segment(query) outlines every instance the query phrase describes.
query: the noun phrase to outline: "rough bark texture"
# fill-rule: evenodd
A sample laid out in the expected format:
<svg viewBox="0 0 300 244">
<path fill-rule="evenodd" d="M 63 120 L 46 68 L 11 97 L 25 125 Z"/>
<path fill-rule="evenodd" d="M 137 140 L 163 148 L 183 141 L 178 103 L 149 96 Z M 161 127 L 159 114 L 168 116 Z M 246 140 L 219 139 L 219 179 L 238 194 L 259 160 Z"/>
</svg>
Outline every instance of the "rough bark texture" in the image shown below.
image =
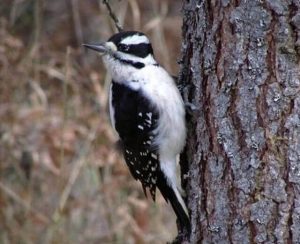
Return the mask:
<svg viewBox="0 0 300 244">
<path fill-rule="evenodd" d="M 300 243 L 300 64 L 300 4 L 299 0 L 206 0 L 202 1 L 185 0 L 183 7 L 183 39 L 180 82 L 185 85 L 185 100 L 190 103 L 191 113 L 188 117 L 189 132 L 186 150 L 182 157 L 182 164 L 188 205 L 191 214 L 192 230 L 190 243 Z"/>
</svg>

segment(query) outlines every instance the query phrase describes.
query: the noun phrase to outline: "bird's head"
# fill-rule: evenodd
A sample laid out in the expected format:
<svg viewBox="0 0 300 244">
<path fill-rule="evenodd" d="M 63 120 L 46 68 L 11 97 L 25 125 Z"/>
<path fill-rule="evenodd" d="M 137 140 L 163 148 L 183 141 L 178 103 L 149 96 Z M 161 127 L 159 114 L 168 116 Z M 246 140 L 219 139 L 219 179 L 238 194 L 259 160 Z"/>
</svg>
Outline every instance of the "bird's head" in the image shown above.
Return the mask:
<svg viewBox="0 0 300 244">
<path fill-rule="evenodd" d="M 158 64 L 154 59 L 153 54 L 153 50 L 150 42 L 146 35 L 140 32 L 134 31 L 125 31 L 115 34 L 109 38 L 107 42 L 96 44 L 82 44 L 86 47 L 93 50 L 98 52 L 102 55 L 107 67 L 111 70 L 119 71 L 117 70 L 122 67 L 126 69 L 140 69 L 148 65 Z"/>
</svg>

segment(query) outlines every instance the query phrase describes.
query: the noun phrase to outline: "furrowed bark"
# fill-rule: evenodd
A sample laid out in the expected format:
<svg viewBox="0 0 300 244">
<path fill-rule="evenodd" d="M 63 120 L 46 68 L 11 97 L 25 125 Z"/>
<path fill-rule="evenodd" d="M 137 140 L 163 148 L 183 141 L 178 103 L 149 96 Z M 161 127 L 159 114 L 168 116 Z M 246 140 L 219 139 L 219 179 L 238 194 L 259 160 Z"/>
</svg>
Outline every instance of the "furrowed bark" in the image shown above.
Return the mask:
<svg viewBox="0 0 300 244">
<path fill-rule="evenodd" d="M 184 183 L 187 193 L 187 200 L 191 215 L 192 231 L 190 238 L 190 243 L 300 243 L 300 62 L 300 1 L 276 0 L 254 1 L 224 0 L 207 1 L 185 0 L 183 4 L 183 38 L 181 64 L 180 83 L 185 85 L 185 102 L 189 104 L 188 127 L 189 131 L 186 149 L 181 158 Z"/>
</svg>

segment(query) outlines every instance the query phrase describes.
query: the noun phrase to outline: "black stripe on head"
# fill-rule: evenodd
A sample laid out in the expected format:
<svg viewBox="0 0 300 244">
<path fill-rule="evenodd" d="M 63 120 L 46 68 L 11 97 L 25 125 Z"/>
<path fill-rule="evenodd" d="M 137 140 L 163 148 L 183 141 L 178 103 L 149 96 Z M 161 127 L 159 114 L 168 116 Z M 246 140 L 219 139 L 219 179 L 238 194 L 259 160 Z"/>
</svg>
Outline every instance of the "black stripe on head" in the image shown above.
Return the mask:
<svg viewBox="0 0 300 244">
<path fill-rule="evenodd" d="M 132 66 L 138 69 L 144 68 L 145 66 L 145 64 L 141 62 L 135 62 L 131 60 L 127 59 L 123 59 L 117 55 L 113 55 L 112 57 L 122 63 L 128 65 Z"/>
<path fill-rule="evenodd" d="M 125 64 L 131 65 L 132 66 L 138 69 L 144 68 L 145 66 L 146 65 L 140 62 L 134 62 L 130 60 L 127 60 L 119 59 L 119 61 Z"/>
<path fill-rule="evenodd" d="M 122 44 L 121 43 L 117 45 L 118 51 L 119 51 L 136 56 L 141 58 L 145 58 L 146 57 L 150 54 L 153 55 L 153 51 L 152 47 L 150 43 L 143 43 L 130 45 Z"/>
<path fill-rule="evenodd" d="M 122 31 L 124 32 L 120 32 L 116 34 L 115 34 L 108 39 L 108 42 L 112 42 L 116 45 L 117 45 L 124 39 L 130 36 L 138 35 L 139 36 L 143 36 L 144 34 L 140 32 L 134 31 Z"/>
</svg>

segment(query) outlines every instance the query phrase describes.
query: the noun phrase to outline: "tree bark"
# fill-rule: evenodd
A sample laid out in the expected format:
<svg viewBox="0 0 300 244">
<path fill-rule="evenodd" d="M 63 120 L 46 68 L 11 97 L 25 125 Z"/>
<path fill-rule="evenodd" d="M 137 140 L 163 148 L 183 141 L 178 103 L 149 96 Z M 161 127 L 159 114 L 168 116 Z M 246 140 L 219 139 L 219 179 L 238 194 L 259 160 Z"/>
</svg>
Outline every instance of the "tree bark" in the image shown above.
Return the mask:
<svg viewBox="0 0 300 244">
<path fill-rule="evenodd" d="M 188 117 L 188 136 L 186 149 L 181 158 L 181 164 L 183 175 L 183 184 L 187 194 L 187 201 L 191 216 L 192 232 L 189 239 L 191 243 L 300 243 L 300 64 L 300 2 L 296 0 L 183 0 L 183 37 L 180 81 L 184 86 L 184 98 L 190 109 Z"/>
</svg>

